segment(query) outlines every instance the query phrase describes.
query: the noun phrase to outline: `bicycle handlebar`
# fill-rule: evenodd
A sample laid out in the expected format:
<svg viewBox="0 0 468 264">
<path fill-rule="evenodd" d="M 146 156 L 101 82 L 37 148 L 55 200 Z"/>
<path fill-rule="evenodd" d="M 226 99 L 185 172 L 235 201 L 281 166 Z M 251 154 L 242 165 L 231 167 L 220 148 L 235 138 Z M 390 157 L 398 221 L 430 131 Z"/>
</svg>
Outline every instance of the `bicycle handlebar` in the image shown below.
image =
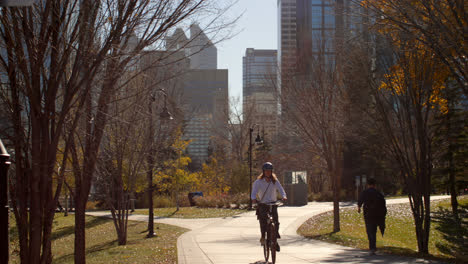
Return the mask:
<svg viewBox="0 0 468 264">
<path fill-rule="evenodd" d="M 270 205 L 274 205 L 281 206 L 285 204 L 281 201 L 279 199 L 278 201 L 267 203 L 257 203 L 259 204 Z"/>
</svg>

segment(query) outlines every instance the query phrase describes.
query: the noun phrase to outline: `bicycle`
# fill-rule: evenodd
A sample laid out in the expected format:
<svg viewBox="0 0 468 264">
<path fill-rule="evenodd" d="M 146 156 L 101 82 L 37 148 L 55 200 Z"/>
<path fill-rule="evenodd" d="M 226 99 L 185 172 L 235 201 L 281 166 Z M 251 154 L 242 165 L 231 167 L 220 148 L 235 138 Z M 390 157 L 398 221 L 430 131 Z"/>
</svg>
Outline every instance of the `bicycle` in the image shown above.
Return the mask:
<svg viewBox="0 0 468 264">
<path fill-rule="evenodd" d="M 271 250 L 271 254 L 272 264 L 275 264 L 276 260 L 277 239 L 277 235 L 276 224 L 274 221 L 272 213 L 272 209 L 276 206 L 277 207 L 283 204 L 282 202 L 276 201 L 277 202 L 267 203 L 262 203 L 262 205 L 264 205 L 268 206 L 267 217 L 267 226 L 266 230 L 267 234 L 265 243 L 263 244 L 263 248 L 265 260 L 266 263 L 268 263 L 270 252 Z"/>
</svg>

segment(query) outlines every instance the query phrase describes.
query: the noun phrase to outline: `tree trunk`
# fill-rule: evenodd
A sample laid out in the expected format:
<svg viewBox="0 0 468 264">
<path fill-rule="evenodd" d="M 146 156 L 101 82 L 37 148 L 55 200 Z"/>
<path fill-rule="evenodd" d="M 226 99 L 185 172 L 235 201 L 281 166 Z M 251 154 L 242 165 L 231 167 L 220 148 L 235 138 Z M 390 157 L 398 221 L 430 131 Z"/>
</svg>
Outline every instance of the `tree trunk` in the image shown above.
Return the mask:
<svg viewBox="0 0 468 264">
<path fill-rule="evenodd" d="M 48 207 L 49 213 L 45 215 L 44 224 L 42 247 L 42 256 L 41 263 L 45 264 L 46 263 L 52 263 L 52 250 L 51 241 L 52 229 L 53 221 L 55 213 L 55 203 L 53 199 L 52 200 L 49 205 L 46 209 L 46 211 Z"/>
<path fill-rule="evenodd" d="M 75 264 L 86 264 L 85 251 L 86 247 L 85 242 L 85 207 L 87 199 L 83 199 L 83 197 L 80 197 L 79 192 L 77 192 L 77 196 L 75 199 L 75 240 L 74 247 L 75 245 L 74 253 L 75 251 L 74 258 Z"/>
<path fill-rule="evenodd" d="M 452 136 L 453 132 L 451 130 L 451 113 L 447 114 L 447 128 L 449 143 L 448 151 L 449 173 L 449 186 L 451 198 L 451 202 L 452 212 L 455 218 L 458 219 L 458 203 L 457 199 L 456 182 L 456 176 L 454 160 L 454 146 Z"/>
<path fill-rule="evenodd" d="M 424 254 L 429 254 L 428 250 L 430 230 L 430 195 L 428 194 L 421 195 L 414 191 L 410 196 L 410 202 L 413 213 L 415 224 L 415 228 L 418 247 L 418 252 Z"/>
<path fill-rule="evenodd" d="M 333 232 L 339 232 L 340 230 L 340 210 L 339 206 L 340 196 L 340 180 L 341 174 L 338 172 L 341 170 L 335 170 L 333 173 L 332 185 L 333 189 L 333 209 L 334 215 L 333 228 Z"/>
</svg>

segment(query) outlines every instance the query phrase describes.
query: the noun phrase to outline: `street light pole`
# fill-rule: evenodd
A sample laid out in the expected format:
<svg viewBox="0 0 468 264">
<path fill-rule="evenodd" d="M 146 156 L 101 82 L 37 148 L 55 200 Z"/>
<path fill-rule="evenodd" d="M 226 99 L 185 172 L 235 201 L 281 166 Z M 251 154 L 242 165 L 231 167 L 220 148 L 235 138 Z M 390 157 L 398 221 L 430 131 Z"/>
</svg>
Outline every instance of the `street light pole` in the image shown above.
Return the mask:
<svg viewBox="0 0 468 264">
<path fill-rule="evenodd" d="M 249 128 L 249 174 L 250 178 L 249 185 L 249 209 L 252 209 L 252 201 L 251 197 L 252 189 L 252 136 L 253 128 Z"/>
<path fill-rule="evenodd" d="M 7 152 L 1 140 L 0 141 L 0 263 L 8 263 L 9 259 L 9 219 L 8 196 L 8 171 L 10 163 L 8 160 L 10 156 Z"/>
<path fill-rule="evenodd" d="M 148 233 L 147 237 L 149 238 L 154 236 L 154 221 L 153 198 L 153 180 L 152 182 L 154 158 L 153 156 L 154 134 L 154 128 L 152 112 L 152 105 L 155 100 L 154 96 L 152 94 L 149 103 L 148 108 L 150 121 L 149 122 L 149 129 L 148 142 L 150 145 L 147 158 L 148 168 L 147 172 L 148 190 L 149 213 L 148 228 Z"/>
<path fill-rule="evenodd" d="M 151 95 L 149 102 L 148 108 L 150 121 L 149 124 L 149 131 L 148 142 L 150 145 L 147 158 L 148 168 L 147 174 L 148 188 L 149 210 L 148 229 L 148 233 L 147 238 L 154 237 L 154 216 L 153 193 L 154 188 L 152 178 L 153 180 L 154 155 L 154 126 L 152 112 L 152 105 L 156 100 L 154 95 Z M 166 104 L 167 98 L 167 94 L 164 89 L 158 89 L 157 92 L 162 92 L 164 95 L 164 106 L 160 115 L 161 120 L 172 120 L 173 118 L 169 112 Z"/>
<path fill-rule="evenodd" d="M 250 178 L 249 191 L 249 209 L 252 209 L 252 198 L 251 200 L 252 186 L 253 182 L 252 181 L 252 145 L 253 147 L 252 140 L 252 134 L 254 130 L 255 126 L 257 126 L 257 124 L 254 124 L 253 126 L 249 128 L 249 174 Z M 257 144 L 261 144 L 263 141 L 258 132 L 255 142 Z"/>
</svg>

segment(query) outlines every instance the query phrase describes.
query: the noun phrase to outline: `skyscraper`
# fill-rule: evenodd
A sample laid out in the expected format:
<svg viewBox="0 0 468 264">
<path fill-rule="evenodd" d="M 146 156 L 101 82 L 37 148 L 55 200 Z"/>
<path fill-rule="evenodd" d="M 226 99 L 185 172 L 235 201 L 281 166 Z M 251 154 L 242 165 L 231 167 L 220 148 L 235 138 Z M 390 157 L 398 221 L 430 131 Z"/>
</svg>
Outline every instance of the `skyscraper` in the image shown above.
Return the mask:
<svg viewBox="0 0 468 264">
<path fill-rule="evenodd" d="M 248 48 L 243 59 L 243 107 L 244 115 L 249 114 L 252 122 L 261 125 L 264 129 L 268 136 L 276 136 L 278 125 L 278 112 L 277 87 L 276 83 L 277 79 L 277 50 L 256 50 L 252 48 Z"/>
<path fill-rule="evenodd" d="M 190 27 L 190 33 L 191 37 L 189 45 L 191 65 L 191 69 L 217 69 L 217 48 L 197 24 L 192 24 Z"/>
<path fill-rule="evenodd" d="M 296 11 L 297 9 L 296 4 L 296 0 L 278 0 L 278 54 L 278 63 L 279 67 L 278 82 L 281 88 L 281 80 L 287 75 L 285 74 L 294 65 L 296 60 L 297 44 L 297 36 Z"/>
<path fill-rule="evenodd" d="M 285 78 L 286 72 L 292 69 L 295 71 L 309 71 L 311 66 L 311 59 L 316 58 L 320 54 L 326 64 L 335 63 L 340 59 L 337 54 L 349 36 L 360 31 L 358 27 L 362 26 L 360 19 L 359 12 L 353 12 L 360 7 L 349 0 L 278 0 L 278 59 L 280 66 L 280 71 L 283 73 L 280 79 Z"/>
<path fill-rule="evenodd" d="M 166 48 L 169 49 L 183 51 L 189 59 L 190 68 L 184 75 L 179 78 L 184 78 L 184 84 L 183 95 L 185 99 L 185 124 L 184 139 L 192 141 L 187 148 L 187 152 L 194 162 L 200 165 L 205 162 L 209 155 L 208 150 L 212 136 L 212 129 L 215 127 L 219 128 L 224 126 L 219 123 L 227 122 L 228 94 L 228 69 L 217 69 L 217 50 L 213 43 L 198 25 L 192 24 L 190 27 L 190 38 L 187 38 L 183 30 L 179 28 L 170 36 L 166 40 Z"/>
</svg>

